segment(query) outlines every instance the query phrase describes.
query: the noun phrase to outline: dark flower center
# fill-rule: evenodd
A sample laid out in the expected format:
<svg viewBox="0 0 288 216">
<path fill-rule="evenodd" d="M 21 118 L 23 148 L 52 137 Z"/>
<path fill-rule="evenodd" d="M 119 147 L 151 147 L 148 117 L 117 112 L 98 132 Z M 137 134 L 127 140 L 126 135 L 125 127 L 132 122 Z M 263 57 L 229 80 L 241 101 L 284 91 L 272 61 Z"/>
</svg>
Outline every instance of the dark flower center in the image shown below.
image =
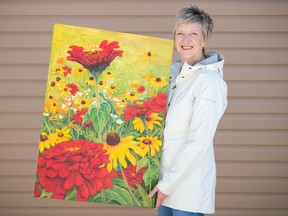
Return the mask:
<svg viewBox="0 0 288 216">
<path fill-rule="evenodd" d="M 85 105 L 83 104 L 86 104 L 86 101 L 84 100 L 82 100 L 81 103 L 81 104 Z"/>
<path fill-rule="evenodd" d="M 135 94 L 136 93 L 132 92 L 131 91 L 130 96 L 135 96 Z"/>
<path fill-rule="evenodd" d="M 50 94 L 49 99 L 53 99 L 53 95 L 52 97 Z"/>
<path fill-rule="evenodd" d="M 53 103 L 53 106 L 56 107 L 57 106 L 56 103 Z"/>
<path fill-rule="evenodd" d="M 148 51 L 147 56 L 151 57 L 149 56 L 152 56 L 151 52 L 149 52 Z"/>
<path fill-rule="evenodd" d="M 64 91 L 68 91 L 68 89 L 66 88 L 64 88 Z"/>
<path fill-rule="evenodd" d="M 81 72 L 84 70 L 80 69 L 77 71 L 81 73 Z"/>
<path fill-rule="evenodd" d="M 107 72 L 107 75 L 111 75 L 111 72 Z"/>
<path fill-rule="evenodd" d="M 62 79 L 59 77 L 57 77 L 56 80 L 58 82 Z"/>
<path fill-rule="evenodd" d="M 147 122 L 151 121 L 151 117 L 146 117 L 146 121 L 149 121 Z"/>
<path fill-rule="evenodd" d="M 159 78 L 156 78 L 156 82 L 161 82 L 161 78 L 157 77 Z"/>
<path fill-rule="evenodd" d="M 56 84 L 53 80 L 50 85 L 53 87 L 57 85 Z"/>
<path fill-rule="evenodd" d="M 151 140 L 146 138 L 146 140 L 145 138 L 142 142 L 146 145 L 148 145 L 152 144 L 152 141 Z"/>
<path fill-rule="evenodd" d="M 115 86 L 111 86 L 111 89 L 115 90 L 113 89 L 117 88 Z"/>
<path fill-rule="evenodd" d="M 93 81 L 94 79 L 94 77 L 90 77 L 89 80 Z"/>
<path fill-rule="evenodd" d="M 58 137 L 64 137 L 64 134 L 62 133 L 58 133 Z"/>
<path fill-rule="evenodd" d="M 100 80 L 99 85 L 103 85 L 104 84 L 102 80 L 101 82 Z"/>
<path fill-rule="evenodd" d="M 41 134 L 40 136 L 40 140 L 43 142 L 48 140 L 48 136 L 44 135 Z"/>
<path fill-rule="evenodd" d="M 111 146 L 114 146 L 119 144 L 120 142 L 120 137 L 117 133 L 113 132 L 109 132 L 111 133 L 108 133 L 106 139 L 106 143 Z"/>
</svg>

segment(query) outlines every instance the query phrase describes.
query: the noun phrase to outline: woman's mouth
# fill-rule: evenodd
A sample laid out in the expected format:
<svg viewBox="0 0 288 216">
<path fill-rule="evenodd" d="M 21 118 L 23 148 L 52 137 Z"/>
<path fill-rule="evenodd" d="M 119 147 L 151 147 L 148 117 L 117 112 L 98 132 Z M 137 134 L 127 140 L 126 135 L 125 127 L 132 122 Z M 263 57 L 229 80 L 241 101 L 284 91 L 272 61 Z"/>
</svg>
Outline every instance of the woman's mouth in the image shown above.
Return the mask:
<svg viewBox="0 0 288 216">
<path fill-rule="evenodd" d="M 184 50 L 189 50 L 193 48 L 192 46 L 182 46 L 180 47 Z"/>
</svg>

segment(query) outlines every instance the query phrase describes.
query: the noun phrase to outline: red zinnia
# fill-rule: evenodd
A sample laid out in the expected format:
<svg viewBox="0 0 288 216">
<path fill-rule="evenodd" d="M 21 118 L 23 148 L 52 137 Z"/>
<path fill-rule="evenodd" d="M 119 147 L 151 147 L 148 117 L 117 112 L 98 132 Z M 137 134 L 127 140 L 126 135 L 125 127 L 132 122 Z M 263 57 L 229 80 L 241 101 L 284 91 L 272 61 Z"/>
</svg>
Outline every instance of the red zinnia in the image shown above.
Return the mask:
<svg viewBox="0 0 288 216">
<path fill-rule="evenodd" d="M 143 103 L 144 104 L 140 104 L 136 102 L 135 101 L 133 105 L 127 105 L 125 111 L 124 110 L 125 115 L 123 119 L 125 121 L 127 121 L 132 118 L 142 116 L 146 116 L 150 114 L 151 114 L 151 109 Z"/>
<path fill-rule="evenodd" d="M 146 91 L 144 90 L 146 90 L 144 86 L 139 86 L 137 89 L 138 94 L 139 93 L 142 93 Z"/>
<path fill-rule="evenodd" d="M 126 178 L 129 185 L 130 186 L 134 188 L 137 188 L 136 182 L 140 184 L 144 183 L 143 182 L 143 176 L 144 172 L 148 169 L 145 167 L 141 168 L 137 173 L 136 170 L 136 166 L 135 166 L 131 164 L 124 170 L 124 174 Z M 119 177 L 123 177 L 120 171 L 118 174 Z"/>
<path fill-rule="evenodd" d="M 145 105 L 151 108 L 152 110 L 152 112 L 162 112 L 165 116 L 166 112 L 167 95 L 168 94 L 160 93 L 160 92 L 155 96 L 153 97 L 149 100 L 145 102 Z"/>
<path fill-rule="evenodd" d="M 112 178 L 117 176 L 115 171 L 108 173 L 108 170 L 104 166 L 109 163 L 109 156 L 103 148 L 103 144 L 99 144 L 79 139 L 81 140 L 71 140 L 62 142 L 54 146 L 43 152 L 43 154 L 38 157 L 37 172 L 40 185 L 44 188 L 46 192 L 53 192 L 52 198 L 63 199 L 68 191 L 76 187 L 76 199 L 79 201 L 88 201 L 89 197 L 94 195 L 101 190 L 105 188 L 113 188 Z"/>
<path fill-rule="evenodd" d="M 70 83 L 66 84 L 66 87 L 69 88 L 69 91 L 74 97 L 77 92 L 78 92 L 79 88 L 76 84 Z"/>
<path fill-rule="evenodd" d="M 81 110 L 77 110 L 75 114 L 72 115 L 72 119 L 77 123 L 80 125 L 82 125 L 83 120 L 85 115 L 88 111 L 87 109 L 83 109 Z M 93 125 L 92 121 L 89 121 L 89 122 L 83 125 L 82 127 L 85 128 L 89 126 L 92 126 Z"/>
<path fill-rule="evenodd" d="M 103 40 L 100 44 L 99 49 L 91 52 L 85 51 L 83 47 L 78 46 L 74 45 L 69 47 L 69 48 L 73 49 L 66 52 L 71 55 L 67 57 L 68 60 L 78 62 L 90 71 L 95 71 L 100 72 L 104 71 L 117 56 L 122 57 L 123 50 L 114 50 L 118 48 L 119 48 L 118 42 L 114 41 L 110 43 L 109 44 L 107 40 Z"/>
<path fill-rule="evenodd" d="M 71 74 L 72 69 L 68 66 L 64 66 L 63 68 L 64 70 L 64 74 L 65 78 L 68 74 Z"/>
</svg>

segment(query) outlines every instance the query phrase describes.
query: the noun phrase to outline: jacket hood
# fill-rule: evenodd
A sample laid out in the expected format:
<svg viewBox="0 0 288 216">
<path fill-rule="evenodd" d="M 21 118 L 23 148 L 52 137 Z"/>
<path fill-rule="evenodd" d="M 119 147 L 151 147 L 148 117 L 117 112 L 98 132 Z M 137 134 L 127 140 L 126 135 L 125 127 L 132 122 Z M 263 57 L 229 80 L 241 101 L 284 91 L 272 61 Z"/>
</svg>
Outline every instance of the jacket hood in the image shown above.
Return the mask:
<svg viewBox="0 0 288 216">
<path fill-rule="evenodd" d="M 210 51 L 212 52 L 208 52 L 207 57 L 198 63 L 193 67 L 198 68 L 202 68 L 205 70 L 210 70 L 216 72 L 223 80 L 223 74 L 224 58 L 221 54 L 215 51 Z M 180 59 L 172 64 L 171 73 L 172 76 L 174 76 L 179 73 L 181 66 L 183 67 L 187 66 L 191 66 L 186 62 L 182 65 Z"/>
</svg>

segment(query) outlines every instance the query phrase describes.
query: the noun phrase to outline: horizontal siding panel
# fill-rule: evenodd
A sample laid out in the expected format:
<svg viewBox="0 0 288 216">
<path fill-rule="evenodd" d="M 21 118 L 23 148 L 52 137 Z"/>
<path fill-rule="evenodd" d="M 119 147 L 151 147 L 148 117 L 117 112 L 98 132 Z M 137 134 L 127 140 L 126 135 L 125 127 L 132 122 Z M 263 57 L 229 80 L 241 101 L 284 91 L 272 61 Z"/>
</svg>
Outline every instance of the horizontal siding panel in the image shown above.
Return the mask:
<svg viewBox="0 0 288 216">
<path fill-rule="evenodd" d="M 288 146 L 288 134 L 287 130 L 282 130 L 284 131 L 278 130 L 279 131 L 273 130 L 259 130 L 261 129 L 253 131 L 254 130 L 242 130 L 244 131 L 238 130 L 232 131 L 226 130 L 219 130 L 217 131 L 215 136 L 214 143 L 220 146 L 220 145 L 229 146 L 237 146 L 239 145 L 244 146 L 248 145 L 249 146 L 261 146 L 265 145 L 270 146 Z"/>
<path fill-rule="evenodd" d="M 286 162 L 269 162 L 265 163 L 261 162 L 218 162 L 217 167 L 218 177 L 278 177 L 288 178 L 288 167 Z M 36 168 L 36 160 L 34 161 L 0 161 L 0 171 L 1 175 L 6 175 L 17 176 L 21 175 L 26 176 L 34 175 Z"/>
<path fill-rule="evenodd" d="M 288 99 L 272 99 L 274 98 L 263 99 L 231 98 L 229 100 L 229 104 L 225 113 L 230 114 L 251 114 L 255 113 L 264 114 L 288 114 Z M 42 113 L 44 105 L 44 94 L 43 97 L 38 97 L 16 98 L 13 97 L 9 98 L 0 98 L 0 113 L 6 113 L 34 113 L 36 112 L 40 114 Z"/>
<path fill-rule="evenodd" d="M 249 161 L 254 162 L 288 162 L 288 147 L 266 146 L 238 146 L 234 147 L 234 146 L 230 147 L 226 146 L 216 146 L 215 150 L 216 160 L 219 161 L 223 162 L 236 161 L 240 162 L 241 161 L 245 162 Z M 17 152 L 16 155 L 12 158 L 22 157 Z M 12 150 L 11 147 L 10 150 L 6 150 L 8 155 Z M 33 158 L 32 154 L 30 158 Z M 27 156 L 23 157 L 27 159 Z M 33 149 L 30 150 L 34 150 L 34 147 Z"/>
<path fill-rule="evenodd" d="M 151 16 L 155 15 L 162 16 L 170 16 L 176 14 L 177 10 L 188 5 L 191 1 L 179 1 L 175 2 L 171 1 L 168 4 L 167 1 L 154 1 L 152 6 L 149 1 L 142 2 L 122 1 L 120 5 L 110 1 L 101 2 L 93 1 L 70 2 L 64 1 L 60 1 L 56 4 L 52 1 L 26 2 L 19 2 L 16 4 L 13 2 L 1 2 L 0 15 L 43 16 L 71 15 L 76 16 L 91 16 L 95 15 L 100 16 Z M 218 1 L 214 2 L 205 2 L 197 0 L 192 3 L 196 3 L 207 11 L 213 16 L 220 15 L 276 15 L 274 14 L 283 15 L 287 15 L 288 6 L 286 2 L 281 1 L 267 2 L 261 2 L 261 5 L 257 2 L 249 2 L 249 7 L 245 4 L 237 2 Z M 135 8 L 141 8 L 141 10 L 135 10 Z M 159 10 L 159 8 L 165 8 L 165 10 Z"/>
<path fill-rule="evenodd" d="M 228 84 L 228 97 L 242 98 L 244 97 L 255 98 L 275 98 L 273 97 L 282 98 L 287 98 L 288 96 L 287 92 L 288 92 L 288 82 L 252 82 L 254 81 L 249 82 L 229 81 Z M 0 97 L 44 97 L 46 89 L 46 81 L 14 81 L 0 81 Z M 37 91 L 34 90 L 37 89 Z"/>
<path fill-rule="evenodd" d="M 288 115 L 271 115 L 273 114 L 267 115 L 240 115 L 226 114 L 221 120 L 219 125 L 219 129 L 236 130 L 234 129 L 245 130 L 252 129 L 256 130 L 258 129 L 267 130 L 271 129 L 276 130 L 288 130 Z M 19 128 L 28 129 L 36 129 L 40 128 L 42 119 L 42 115 L 36 114 L 27 113 L 23 114 L 20 113 L 14 114 L 7 113 L 7 114 L 0 113 L 0 117 L 1 121 L 0 129 L 21 129 Z"/>
<path fill-rule="evenodd" d="M 158 212 L 151 209 L 142 208 L 124 207 L 115 207 L 111 208 L 110 206 L 105 208 L 100 206 L 100 204 L 91 204 L 95 206 L 89 206 L 89 208 L 84 208 L 70 207 L 70 206 L 53 208 L 39 205 L 33 207 L 23 208 L 20 207 L 16 208 L 1 208 L 0 213 L 6 216 L 40 216 L 38 215 L 45 216 L 64 216 L 62 215 L 77 216 L 81 215 L 90 216 L 109 216 L 113 215 L 122 216 L 148 216 L 146 215 L 152 216 L 156 216 Z M 66 201 L 59 201 L 60 203 Z"/>
<path fill-rule="evenodd" d="M 284 195 L 280 194 L 264 194 L 247 194 L 249 195 L 241 194 L 217 194 L 216 197 L 216 208 L 242 208 L 275 209 L 280 208 L 287 209 L 288 197 Z M 93 203 L 82 203 L 74 201 L 53 200 L 49 199 L 39 198 L 34 198 L 28 193 L 2 193 L 0 196 L 0 207 L 33 207 L 42 206 L 46 208 L 49 207 L 69 207 L 73 208 L 80 207 L 95 207 L 92 211 L 97 212 L 97 207 L 102 206 L 111 207 L 116 209 L 120 212 L 126 208 L 121 209 L 115 205 L 105 205 Z M 145 209 L 146 215 L 150 215 L 154 213 L 153 209 Z M 109 211 L 112 216 L 114 211 L 111 208 Z M 144 209 L 135 208 L 139 211 L 144 211 Z M 126 213 L 130 211 L 131 206 L 129 209 L 126 209 Z M 134 211 L 134 215 L 139 215 L 135 213 Z"/>
<path fill-rule="evenodd" d="M 241 49 L 246 48 L 251 49 L 262 48 L 269 48 L 273 49 L 278 48 L 282 49 L 284 48 L 288 48 L 288 33 L 265 33 L 267 34 L 259 33 L 215 33 L 209 43 L 209 49 L 228 48 L 239 48 Z M 0 35 L 0 48 L 27 48 L 29 49 L 34 48 L 38 48 L 47 49 L 51 46 L 52 34 L 50 33 L 4 33 Z M 172 31 L 167 33 L 151 33 L 139 32 L 138 35 L 145 35 L 153 37 L 158 37 L 163 38 L 172 39 L 173 36 Z M 273 43 L 270 42 L 271 38 L 273 38 Z M 21 38 L 21 40 L 18 39 Z"/>
<path fill-rule="evenodd" d="M 90 216 L 109 216 L 113 215 L 126 216 L 135 216 L 133 215 L 142 216 L 156 216 L 158 212 L 149 210 L 148 209 L 138 208 L 134 210 L 130 208 L 128 210 L 120 209 L 115 209 L 115 211 L 111 211 L 110 208 L 100 208 L 102 209 L 96 207 L 92 208 L 70 208 L 66 207 L 58 208 L 48 207 L 50 208 L 45 208 L 37 206 L 32 208 L 31 207 L 25 208 L 27 207 L 9 208 L 2 208 L 1 213 L 6 216 L 40 216 L 38 215 L 45 216 L 64 216 L 62 215 L 77 216 L 81 215 Z M 272 216 L 270 215 L 277 216 L 284 216 L 288 215 L 288 210 L 282 209 L 237 209 L 216 209 L 214 216 Z"/>
<path fill-rule="evenodd" d="M 254 162 L 288 162 L 288 147 L 266 146 L 260 147 L 262 146 L 257 146 L 247 147 L 249 146 L 242 147 L 238 146 L 234 147 L 222 146 L 216 146 L 215 150 L 216 160 L 220 162 L 227 162 L 231 161 L 240 162 L 240 161 L 247 162 L 249 161 Z M 16 161 L 31 160 L 35 161 L 38 153 L 38 142 L 37 144 L 25 145 L 0 145 L 0 161 Z"/>
<path fill-rule="evenodd" d="M 159 16 L 144 16 L 140 17 L 118 16 L 94 16 L 70 16 L 37 16 L 36 20 L 34 16 L 1 16 L 0 23 L 0 32 L 6 33 L 17 32 L 51 32 L 53 29 L 53 23 L 59 23 L 92 28 L 134 33 L 143 32 L 172 32 L 174 20 L 174 15 L 165 17 Z M 288 27 L 286 24 L 288 21 L 288 16 L 228 16 L 223 15 L 221 16 L 215 16 L 213 19 L 216 24 L 215 27 L 215 32 L 266 32 L 270 33 L 275 32 L 288 32 Z"/>
<path fill-rule="evenodd" d="M 287 65 L 229 65 L 225 64 L 224 67 L 224 76 L 225 80 L 230 81 L 288 81 Z M 32 65 L 34 64 L 26 65 L 0 65 L 0 81 L 17 81 L 15 80 L 22 81 L 46 81 L 48 72 L 48 66 L 49 60 L 47 59 L 46 63 L 41 65 Z"/>
<path fill-rule="evenodd" d="M 287 130 L 280 131 L 270 130 L 218 130 L 215 137 L 214 142 L 216 146 L 250 146 L 288 146 L 288 135 Z M 14 144 L 17 145 L 21 145 L 32 144 L 38 146 L 40 131 L 40 126 L 36 129 L 0 129 L 0 145 L 10 145 Z"/>
<path fill-rule="evenodd" d="M 258 64 L 267 65 L 273 65 L 278 64 L 283 65 L 287 65 L 288 49 L 266 49 L 250 50 L 244 49 L 246 50 L 236 49 L 218 49 L 218 51 L 222 53 L 225 57 L 226 64 L 245 64 L 260 65 Z M 48 64 L 50 56 L 50 49 L 2 49 L 0 52 L 0 65 L 5 65 L 34 64 Z M 174 53 L 174 60 L 177 55 L 178 54 Z M 69 48 L 66 49 L 69 50 Z"/>
<path fill-rule="evenodd" d="M 250 193 L 272 193 L 283 194 L 288 193 L 288 182 L 286 178 L 239 178 L 223 177 L 219 177 L 217 180 L 216 193 L 243 193 L 241 194 Z M 34 187 L 34 176 L 9 176 L 5 177 L 1 176 L 0 179 L 0 192 L 29 192 L 33 191 Z"/>
</svg>

